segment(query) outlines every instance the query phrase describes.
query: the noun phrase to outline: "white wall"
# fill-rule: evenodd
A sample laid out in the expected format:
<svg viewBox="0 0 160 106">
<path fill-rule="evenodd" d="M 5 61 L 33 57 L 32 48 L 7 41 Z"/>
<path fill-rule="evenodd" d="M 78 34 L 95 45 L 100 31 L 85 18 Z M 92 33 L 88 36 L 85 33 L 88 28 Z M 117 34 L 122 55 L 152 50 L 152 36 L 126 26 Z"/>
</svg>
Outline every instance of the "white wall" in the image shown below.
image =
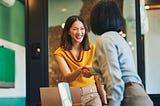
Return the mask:
<svg viewBox="0 0 160 106">
<path fill-rule="evenodd" d="M 159 94 L 160 92 L 160 10 L 149 10 L 147 11 L 149 22 L 149 32 L 145 34 L 145 54 L 146 70 L 146 87 L 147 93 L 152 94 Z"/>
<path fill-rule="evenodd" d="M 25 55 L 26 57 L 25 52 L 25 47 L 21 46 L 11 42 L 1 39 L 0 40 L 0 45 L 4 45 L 3 46 L 11 49 L 15 51 L 15 60 L 16 66 L 14 67 L 16 67 L 15 71 L 16 69 L 15 74 L 15 88 L 0 88 L 0 97 L 7 97 L 5 98 L 14 97 L 25 97 L 26 95 L 26 62 Z"/>
</svg>

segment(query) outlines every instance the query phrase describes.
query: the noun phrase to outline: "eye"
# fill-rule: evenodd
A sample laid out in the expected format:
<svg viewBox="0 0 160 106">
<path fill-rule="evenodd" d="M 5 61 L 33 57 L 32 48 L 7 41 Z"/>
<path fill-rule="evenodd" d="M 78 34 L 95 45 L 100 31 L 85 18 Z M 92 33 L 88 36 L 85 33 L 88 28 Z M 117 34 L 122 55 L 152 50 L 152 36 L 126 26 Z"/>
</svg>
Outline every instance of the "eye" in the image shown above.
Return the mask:
<svg viewBox="0 0 160 106">
<path fill-rule="evenodd" d="M 83 28 L 82 26 L 81 30 L 85 30 L 84 26 Z"/>
<path fill-rule="evenodd" d="M 78 28 L 73 28 L 73 30 L 78 30 Z"/>
</svg>

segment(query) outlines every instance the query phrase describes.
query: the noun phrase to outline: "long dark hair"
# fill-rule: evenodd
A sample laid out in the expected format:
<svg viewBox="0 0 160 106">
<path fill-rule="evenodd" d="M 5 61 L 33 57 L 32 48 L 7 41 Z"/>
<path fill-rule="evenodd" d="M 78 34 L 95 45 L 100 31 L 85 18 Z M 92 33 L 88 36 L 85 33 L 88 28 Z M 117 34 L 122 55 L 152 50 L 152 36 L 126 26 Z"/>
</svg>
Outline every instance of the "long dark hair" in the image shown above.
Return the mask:
<svg viewBox="0 0 160 106">
<path fill-rule="evenodd" d="M 70 29 L 73 23 L 78 20 L 81 21 L 84 26 L 85 30 L 85 34 L 82 43 L 81 41 L 81 45 L 84 51 L 85 50 L 89 50 L 90 48 L 88 34 L 88 29 L 87 25 L 81 16 L 74 15 L 69 17 L 68 17 L 65 23 L 65 24 L 62 35 L 61 34 L 61 38 L 60 47 L 61 47 L 66 50 L 71 50 L 72 48 L 72 44 L 73 46 L 71 39 L 71 37 L 68 32 L 69 32 Z"/>
<path fill-rule="evenodd" d="M 106 0 L 102 0 L 96 4 L 93 8 L 91 12 L 90 19 L 90 23 L 92 32 L 95 34 L 100 35 L 104 33 L 104 32 L 111 31 L 115 31 L 119 32 L 124 30 L 125 26 L 125 21 L 121 14 L 118 6 L 115 2 L 111 0 L 105 1 Z"/>
</svg>

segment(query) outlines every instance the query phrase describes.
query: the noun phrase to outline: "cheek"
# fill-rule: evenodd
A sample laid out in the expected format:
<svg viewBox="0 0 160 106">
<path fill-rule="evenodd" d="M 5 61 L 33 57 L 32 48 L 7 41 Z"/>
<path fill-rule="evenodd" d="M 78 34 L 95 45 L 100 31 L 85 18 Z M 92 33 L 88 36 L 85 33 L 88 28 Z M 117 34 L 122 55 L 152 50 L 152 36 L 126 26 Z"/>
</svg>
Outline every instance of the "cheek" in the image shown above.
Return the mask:
<svg viewBox="0 0 160 106">
<path fill-rule="evenodd" d="M 83 33 L 83 36 L 85 36 L 86 32 L 85 34 L 85 30 Z"/>
<path fill-rule="evenodd" d="M 69 35 L 72 37 L 74 37 L 74 32 L 70 32 Z"/>
<path fill-rule="evenodd" d="M 75 34 L 74 32 L 70 32 L 69 35 L 71 38 L 74 38 Z"/>
<path fill-rule="evenodd" d="M 84 29 L 83 33 L 85 34 L 86 32 Z"/>
<path fill-rule="evenodd" d="M 74 35 L 75 32 L 72 30 L 71 30 L 67 33 L 70 35 Z"/>
</svg>

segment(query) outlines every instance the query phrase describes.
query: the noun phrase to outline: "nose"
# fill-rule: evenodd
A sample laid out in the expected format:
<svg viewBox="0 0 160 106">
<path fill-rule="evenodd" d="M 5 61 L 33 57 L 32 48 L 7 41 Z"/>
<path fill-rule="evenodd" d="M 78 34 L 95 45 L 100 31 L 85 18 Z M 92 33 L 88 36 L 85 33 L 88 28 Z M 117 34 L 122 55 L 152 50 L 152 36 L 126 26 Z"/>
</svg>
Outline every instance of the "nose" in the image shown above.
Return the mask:
<svg viewBox="0 0 160 106">
<path fill-rule="evenodd" d="M 80 28 L 79 30 L 78 28 L 77 33 L 81 34 L 82 32 Z"/>
</svg>

